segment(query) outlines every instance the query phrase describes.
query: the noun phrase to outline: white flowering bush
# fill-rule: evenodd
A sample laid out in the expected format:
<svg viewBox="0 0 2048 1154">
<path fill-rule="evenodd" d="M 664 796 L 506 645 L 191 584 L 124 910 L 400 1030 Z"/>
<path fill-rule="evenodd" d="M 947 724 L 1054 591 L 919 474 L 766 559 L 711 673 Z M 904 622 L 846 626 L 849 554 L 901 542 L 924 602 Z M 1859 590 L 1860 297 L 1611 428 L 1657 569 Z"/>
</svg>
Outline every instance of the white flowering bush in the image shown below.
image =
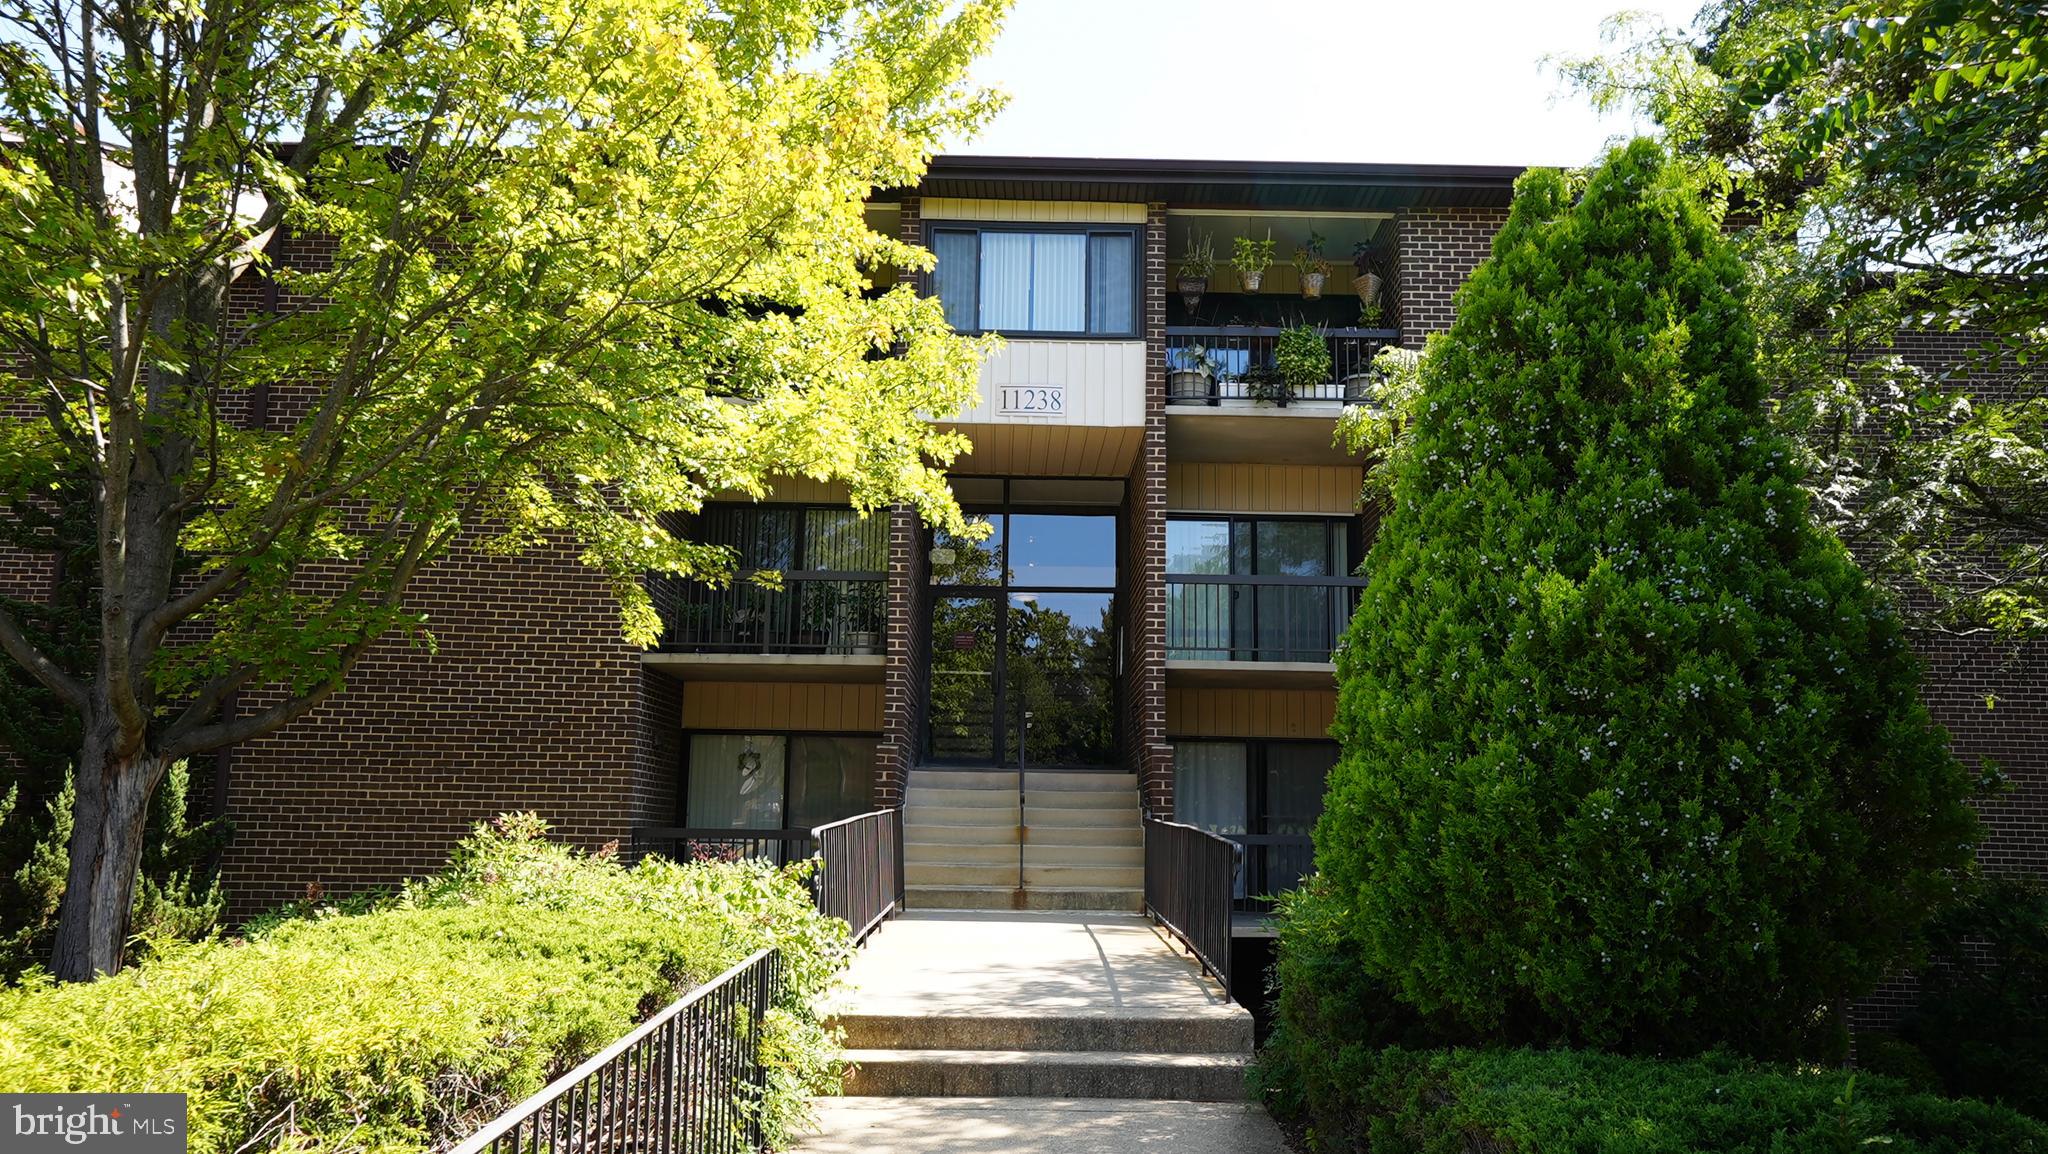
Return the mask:
<svg viewBox="0 0 2048 1154">
<path fill-rule="evenodd" d="M 1576 192 L 1554 171 L 1525 175 L 1492 256 L 1459 293 L 1457 321 L 1425 357 L 1361 604 L 1338 657 L 1342 751 L 1316 838 L 1321 897 L 1354 946 L 1360 971 L 1410 1008 L 1475 1040 L 1578 1044 L 1667 1053 L 1726 1045 L 1762 1054 L 1824 1052 L 1839 1044 L 1841 1011 L 1916 950 L 1924 922 L 1973 862 L 1969 781 L 1917 697 L 1918 669 L 1896 616 L 1835 539 L 1814 527 L 1790 452 L 1768 422 L 1740 263 L 1654 145 L 1642 141 L 1614 153 Z"/>
</svg>

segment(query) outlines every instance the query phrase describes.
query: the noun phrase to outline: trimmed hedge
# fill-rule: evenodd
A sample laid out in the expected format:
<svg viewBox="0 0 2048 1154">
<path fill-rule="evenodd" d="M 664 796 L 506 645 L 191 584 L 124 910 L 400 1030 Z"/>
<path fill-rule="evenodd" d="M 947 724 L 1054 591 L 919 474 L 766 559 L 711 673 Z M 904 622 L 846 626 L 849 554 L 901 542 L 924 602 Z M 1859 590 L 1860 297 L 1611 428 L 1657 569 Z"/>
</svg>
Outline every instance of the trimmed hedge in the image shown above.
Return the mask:
<svg viewBox="0 0 2048 1154">
<path fill-rule="evenodd" d="M 459 847 L 447 870 L 350 915 L 327 906 L 268 919 L 245 939 L 168 947 L 147 962 L 91 984 L 57 985 L 36 976 L 0 994 L 0 1089 L 11 1091 L 169 1091 L 189 1094 L 190 1151 L 227 1153 L 241 1148 L 346 1151 L 413 1150 L 457 1139 L 619 1036 L 654 1010 L 768 944 L 782 947 L 785 987 L 763 1044 L 775 1065 L 762 1121 L 778 1145 L 801 1116 L 807 1096 L 830 1085 L 834 1046 L 814 1007 L 848 951 L 844 923 L 816 915 L 798 867 L 786 870 L 750 863 L 681 865 L 653 858 L 632 869 L 549 842 L 539 818 L 516 814 L 479 829 Z"/>
<path fill-rule="evenodd" d="M 1340 1100 L 1317 1101 L 1308 1121 L 1310 1144 L 1317 1150 L 1370 1150 L 1374 1154 L 1468 1154 L 1475 1151 L 1610 1154 L 1690 1154 L 1695 1151 L 1816 1154 L 1882 1149 L 1891 1154 L 1960 1154 L 1995 1151 L 2013 1154 L 2048 1152 L 2048 1126 L 2004 1107 L 1917 1092 L 1896 1081 L 1841 1071 L 1768 1064 L 1717 1054 L 1684 1060 L 1664 1060 L 1578 1051 L 1374 1050 L 1344 1050 L 1331 1065 L 1347 1091 Z"/>
</svg>

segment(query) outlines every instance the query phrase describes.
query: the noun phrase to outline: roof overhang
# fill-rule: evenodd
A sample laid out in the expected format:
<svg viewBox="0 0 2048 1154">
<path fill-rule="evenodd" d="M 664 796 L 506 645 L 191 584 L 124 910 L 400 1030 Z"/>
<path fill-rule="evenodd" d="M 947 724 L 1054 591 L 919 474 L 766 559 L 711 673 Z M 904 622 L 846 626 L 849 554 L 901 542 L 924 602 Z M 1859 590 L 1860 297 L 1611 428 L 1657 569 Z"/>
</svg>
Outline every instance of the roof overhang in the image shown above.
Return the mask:
<svg viewBox="0 0 2048 1154">
<path fill-rule="evenodd" d="M 1169 206 L 1259 210 L 1386 211 L 1406 207 L 1501 207 L 1511 203 L 1513 181 L 1525 170 L 1517 166 L 1439 165 L 944 155 L 935 157 L 917 188 L 878 191 L 875 200 L 891 201 L 908 194 L 976 199 L 1045 199 L 1130 202 L 1163 202 Z"/>
</svg>

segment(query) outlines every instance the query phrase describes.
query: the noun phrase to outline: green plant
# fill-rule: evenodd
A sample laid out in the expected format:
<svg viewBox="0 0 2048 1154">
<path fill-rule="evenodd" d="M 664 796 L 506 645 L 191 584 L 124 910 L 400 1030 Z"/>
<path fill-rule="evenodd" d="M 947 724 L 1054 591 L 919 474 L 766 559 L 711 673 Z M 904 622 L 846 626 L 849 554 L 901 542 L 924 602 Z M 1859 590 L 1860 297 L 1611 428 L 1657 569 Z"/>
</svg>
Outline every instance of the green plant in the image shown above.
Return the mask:
<svg viewBox="0 0 2048 1154">
<path fill-rule="evenodd" d="M 1311 230 L 1305 242 L 1296 248 L 1291 262 L 1299 273 L 1305 275 L 1312 273 L 1327 276 L 1329 269 L 1329 263 L 1325 254 L 1326 239 L 1320 234 Z"/>
<path fill-rule="evenodd" d="M 1316 325 L 1298 324 L 1282 330 L 1275 342 L 1274 367 L 1289 394 L 1299 394 L 1329 381 L 1333 366 L 1332 356 L 1323 331 Z"/>
<path fill-rule="evenodd" d="M 1352 262 L 1355 275 L 1361 276 L 1376 273 L 1377 269 L 1378 255 L 1377 247 L 1370 241 L 1354 242 L 1352 253 Z"/>
<path fill-rule="evenodd" d="M 1375 296 L 1371 299 L 1362 301 L 1360 312 L 1360 325 L 1365 328 L 1376 329 L 1382 327 L 1384 320 L 1384 307 L 1379 297 Z"/>
<path fill-rule="evenodd" d="M 1269 228 L 1264 237 L 1255 239 L 1248 236 L 1233 237 L 1233 250 L 1231 265 L 1241 276 L 1258 277 L 1274 262 L 1275 243 Z"/>
<path fill-rule="evenodd" d="M 1454 1020 L 1471 1040 L 1587 1045 L 1678 1054 L 1723 1045 L 1762 1055 L 1840 1053 L 1846 1007 L 1919 950 L 1925 923 L 1972 865 L 1971 784 L 1918 697 L 1918 670 L 1897 616 L 1836 540 L 1813 527 L 1797 459 L 1770 424 L 1736 257 L 1655 146 L 1641 141 L 1612 153 L 1577 192 L 1560 173 L 1536 169 L 1520 180 L 1508 223 L 1458 297 L 1458 318 L 1422 361 L 1422 392 L 1365 571 L 1370 579 L 1337 658 L 1339 758 L 1316 833 L 1316 859 L 1359 943 L 1358 964 L 1416 1010 Z"/>
<path fill-rule="evenodd" d="M 1220 364 L 1205 345 L 1195 344 L 1172 349 L 1169 355 L 1172 371 L 1198 373 L 1206 377 L 1213 378 L 1218 370 Z"/>
<path fill-rule="evenodd" d="M 1935 963 L 1923 970 L 1919 1001 L 1900 1023 L 1900 1037 L 1919 1051 L 1950 1093 L 1998 1100 L 2040 1118 L 2048 1119 L 2048 887 L 2011 878 L 1987 881 L 1980 895 L 1939 917 L 1932 932 Z"/>
<path fill-rule="evenodd" d="M 1215 261 L 1212 234 L 1206 231 L 1190 229 L 1187 247 L 1181 258 L 1179 273 L 1180 278 L 1206 280 L 1212 273 Z"/>
<path fill-rule="evenodd" d="M 433 646 L 415 578 L 466 549 L 504 556 L 558 544 L 592 569 L 634 647 L 656 641 L 660 626 L 645 576 L 726 577 L 730 555 L 669 531 L 700 486 L 757 491 L 777 475 L 845 482 L 863 508 L 905 503 L 930 522 L 963 527 L 941 466 L 967 442 L 924 417 L 970 404 L 985 342 L 959 337 L 907 284 L 870 294 L 869 268 L 916 263 L 926 254 L 869 228 L 864 206 L 875 188 L 914 185 L 939 142 L 984 122 L 996 104 L 966 73 L 998 33 L 1007 0 L 766 0 L 729 7 L 682 0 L 475 1 L 452 7 L 255 0 L 230 19 L 159 5 L 110 21 L 79 5 L 16 6 L 6 12 L 10 49 L 0 76 L 7 153 L 0 177 L 0 341 L 8 351 L 0 493 L 48 500 L 80 484 L 85 546 L 97 556 L 92 610 L 107 627 L 65 637 L 0 598 L 3 649 L 73 719 L 76 815 L 51 964 L 59 978 L 81 981 L 122 966 L 147 809 L 170 764 L 262 737 L 327 704 L 378 645 Z M 258 280 L 278 288 L 279 310 L 258 320 L 233 303 Z M 297 400 L 254 422 L 243 399 L 286 381 Z M 138 207 L 114 227 L 108 199 Z"/>
<path fill-rule="evenodd" d="M 1563 1050 L 1351 1049 L 1322 1057 L 1331 1079 L 1330 1096 L 1291 1116 L 1307 1123 L 1318 1151 L 1369 1151 L 1373 1154 L 1446 1154 L 1469 1151 L 1577 1151 L 1622 1154 L 1843 1154 L 1876 1148 L 1901 1154 L 2048 1154 L 2048 1125 L 2004 1107 L 1924 1093 L 1894 1080 L 1856 1072 L 1755 1062 L 1719 1053 L 1681 1061 Z"/>
<path fill-rule="evenodd" d="M 772 1141 L 785 1142 L 809 1095 L 832 1085 L 834 1042 L 818 1015 L 819 999 L 848 952 L 846 925 L 815 913 L 800 867 L 783 870 L 755 863 L 681 865 L 655 858 L 627 870 L 605 853 L 587 854 L 545 840 L 546 825 L 531 815 L 508 815 L 463 841 L 446 870 L 392 895 L 334 905 L 310 903 L 257 923 L 241 941 L 167 945 L 126 971 L 95 982 L 57 985 L 39 976 L 0 994 L 0 1065 L 9 1091 L 72 1091 L 112 1085 L 187 1093 L 190 1150 L 218 1154 L 243 1149 L 413 1150 L 449 1144 L 623 1033 L 648 1013 L 765 945 L 782 949 L 784 990 L 767 1022 L 770 1086 L 756 1107 Z"/>
</svg>

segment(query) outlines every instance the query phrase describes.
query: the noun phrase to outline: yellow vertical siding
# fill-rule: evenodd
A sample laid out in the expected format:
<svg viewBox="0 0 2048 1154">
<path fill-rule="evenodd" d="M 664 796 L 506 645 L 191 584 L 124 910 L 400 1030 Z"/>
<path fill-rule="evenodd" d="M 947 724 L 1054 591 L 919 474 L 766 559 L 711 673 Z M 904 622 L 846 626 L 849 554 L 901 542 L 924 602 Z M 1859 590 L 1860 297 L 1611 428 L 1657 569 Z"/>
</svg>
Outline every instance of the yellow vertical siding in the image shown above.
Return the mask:
<svg viewBox="0 0 2048 1154">
<path fill-rule="evenodd" d="M 1146 205 L 1139 203 L 1056 201 L 1030 201 L 926 197 L 921 202 L 920 213 L 924 220 L 996 221 L 1038 223 L 1102 223 L 1143 224 L 1146 219 Z"/>
<path fill-rule="evenodd" d="M 684 686 L 682 724 L 685 729 L 881 732 L 882 724 L 881 685 L 875 684 L 693 681 Z"/>
<path fill-rule="evenodd" d="M 1336 691 L 1323 689 L 1287 690 L 1168 688 L 1166 695 L 1167 730 L 1169 737 L 1325 738 L 1334 719 Z"/>
<path fill-rule="evenodd" d="M 1354 513 L 1362 482 L 1362 467 L 1354 466 L 1187 463 L 1167 465 L 1167 508 L 1172 511 L 1311 513 L 1342 515 Z"/>
</svg>

